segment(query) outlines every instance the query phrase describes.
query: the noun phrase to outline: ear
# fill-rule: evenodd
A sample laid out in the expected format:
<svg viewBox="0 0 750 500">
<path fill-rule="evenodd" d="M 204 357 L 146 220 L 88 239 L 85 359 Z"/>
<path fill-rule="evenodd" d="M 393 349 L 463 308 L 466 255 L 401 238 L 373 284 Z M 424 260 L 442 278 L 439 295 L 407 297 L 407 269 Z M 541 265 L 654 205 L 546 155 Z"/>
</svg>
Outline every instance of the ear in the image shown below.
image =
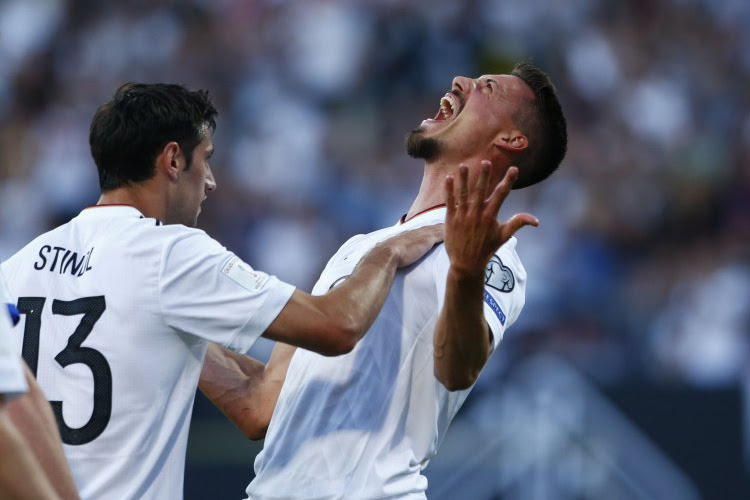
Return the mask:
<svg viewBox="0 0 750 500">
<path fill-rule="evenodd" d="M 510 130 L 499 133 L 493 143 L 497 147 L 504 150 L 509 153 L 517 154 L 525 150 L 528 146 L 528 137 L 518 130 Z"/>
<path fill-rule="evenodd" d="M 157 170 L 166 176 L 170 181 L 175 182 L 179 179 L 180 172 L 184 169 L 185 163 L 184 155 L 180 147 L 176 142 L 172 141 L 167 143 L 157 157 L 155 161 Z"/>
</svg>

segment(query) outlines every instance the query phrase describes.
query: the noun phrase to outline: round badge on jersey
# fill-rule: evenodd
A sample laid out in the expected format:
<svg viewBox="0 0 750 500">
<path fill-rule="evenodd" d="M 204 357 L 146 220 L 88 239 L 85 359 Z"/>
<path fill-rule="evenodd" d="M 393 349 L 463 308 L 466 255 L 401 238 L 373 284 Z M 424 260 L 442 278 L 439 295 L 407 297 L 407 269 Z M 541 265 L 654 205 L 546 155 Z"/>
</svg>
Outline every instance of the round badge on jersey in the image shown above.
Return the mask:
<svg viewBox="0 0 750 500">
<path fill-rule="evenodd" d="M 494 255 L 490 260 L 485 270 L 485 284 L 501 292 L 508 293 L 514 289 L 515 285 L 515 279 L 513 273 L 509 267 L 505 266 L 500 258 Z"/>
</svg>

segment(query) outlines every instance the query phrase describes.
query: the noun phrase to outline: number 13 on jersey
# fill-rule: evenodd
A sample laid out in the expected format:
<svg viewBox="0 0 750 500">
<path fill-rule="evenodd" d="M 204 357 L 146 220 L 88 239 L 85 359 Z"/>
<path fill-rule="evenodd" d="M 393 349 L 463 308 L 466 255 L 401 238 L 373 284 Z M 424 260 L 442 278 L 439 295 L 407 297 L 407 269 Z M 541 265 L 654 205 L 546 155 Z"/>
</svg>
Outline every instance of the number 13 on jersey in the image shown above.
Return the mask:
<svg viewBox="0 0 750 500">
<path fill-rule="evenodd" d="M 53 299 L 51 306 L 53 315 L 70 316 L 82 315 L 79 323 L 68 339 L 66 347 L 55 356 L 55 361 L 63 368 L 73 364 L 84 364 L 90 369 L 93 377 L 93 409 L 90 419 L 80 428 L 72 428 L 66 424 L 63 417 L 63 401 L 50 401 L 64 443 L 71 445 L 82 445 L 94 440 L 104 431 L 111 417 L 112 401 L 112 378 L 110 366 L 100 351 L 82 345 L 106 309 L 105 296 L 92 296 L 69 301 Z M 22 356 L 36 378 L 39 359 L 39 348 L 42 328 L 42 311 L 47 301 L 46 297 L 20 297 L 17 306 L 19 311 L 26 316 L 22 352 Z"/>
</svg>

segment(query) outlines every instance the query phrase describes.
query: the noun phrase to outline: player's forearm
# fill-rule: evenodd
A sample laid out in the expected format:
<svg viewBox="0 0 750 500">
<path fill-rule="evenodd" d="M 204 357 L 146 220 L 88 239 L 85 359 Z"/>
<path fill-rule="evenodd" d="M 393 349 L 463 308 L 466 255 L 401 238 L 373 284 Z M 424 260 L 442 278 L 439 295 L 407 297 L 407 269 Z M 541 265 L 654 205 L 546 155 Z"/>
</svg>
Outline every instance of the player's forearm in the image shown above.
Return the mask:
<svg viewBox="0 0 750 500">
<path fill-rule="evenodd" d="M 365 255 L 348 278 L 340 285 L 329 291 L 324 295 L 313 296 L 297 290 L 279 315 L 271 324 L 264 334 L 267 338 L 301 347 L 328 356 L 340 355 L 350 352 L 361 337 L 365 334 L 376 318 L 389 292 L 396 272 L 398 259 L 393 250 L 389 246 L 378 245 Z"/>
<path fill-rule="evenodd" d="M 389 247 L 378 245 L 365 255 L 348 278 L 343 283 L 326 294 L 327 315 L 333 320 L 339 322 L 342 329 L 351 339 L 350 351 L 359 339 L 366 333 L 377 317 L 383 305 L 393 283 L 397 269 L 397 256 Z"/>
<path fill-rule="evenodd" d="M 278 342 L 267 365 L 259 362 L 251 357 L 239 354 L 214 344 L 209 345 L 199 383 L 199 388 L 209 400 L 250 439 L 260 439 L 264 437 L 284 380 L 294 348 Z"/>
<path fill-rule="evenodd" d="M 397 268 L 413 264 L 443 238 L 443 225 L 432 225 L 401 233 L 378 244 L 363 257 L 352 273 L 342 284 L 323 295 L 315 296 L 296 290 L 280 313 L 263 334 L 267 338 L 297 346 L 325 355 L 334 356 L 350 352 L 376 319 L 389 293 Z"/>
<path fill-rule="evenodd" d="M 450 267 L 447 278 L 445 300 L 437 324 L 433 342 L 434 354 L 434 372 L 439 381 L 449 390 L 460 390 L 470 387 L 476 380 L 490 353 L 489 330 L 483 314 L 483 304 L 484 282 L 483 275 L 466 275 Z"/>
<path fill-rule="evenodd" d="M 24 362 L 24 369 L 29 389 L 27 394 L 7 404 L 9 415 L 17 429 L 33 454 L 35 459 L 52 485 L 59 498 L 67 500 L 74 500 L 79 498 L 71 472 L 62 447 L 62 443 L 55 419 L 48 401 L 28 368 Z"/>
<path fill-rule="evenodd" d="M 22 435 L 15 427 L 7 412 L 0 401 L 0 498 L 7 500 L 43 500 L 60 498 L 55 492 L 49 479 L 45 476 L 44 471 L 25 442 Z"/>
</svg>

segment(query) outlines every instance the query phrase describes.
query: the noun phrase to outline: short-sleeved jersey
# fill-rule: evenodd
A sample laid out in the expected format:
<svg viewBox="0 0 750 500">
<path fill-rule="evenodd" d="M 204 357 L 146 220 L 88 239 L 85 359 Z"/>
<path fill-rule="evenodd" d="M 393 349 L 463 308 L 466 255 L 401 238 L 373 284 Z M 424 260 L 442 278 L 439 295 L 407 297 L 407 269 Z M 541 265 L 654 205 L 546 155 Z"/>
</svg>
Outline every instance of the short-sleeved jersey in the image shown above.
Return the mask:
<svg viewBox="0 0 750 500">
<path fill-rule="evenodd" d="M 434 377 L 433 338 L 436 324 L 444 299 L 449 260 L 444 245 L 439 245 L 415 264 L 399 271 L 381 312 L 368 332 L 352 351 L 344 356 L 327 357 L 299 349 L 294 355 L 266 436 L 264 448 L 255 461 L 256 477 L 246 490 L 250 498 L 260 500 L 281 499 L 341 499 L 352 500 L 385 499 L 424 499 L 428 480 L 420 473 L 435 453 L 450 423 L 471 390 L 450 392 Z M 511 239 L 497 251 L 486 269 L 484 314 L 493 335 L 493 350 L 497 347 L 506 328 L 515 321 L 524 303 L 526 274 L 515 251 L 516 239 Z M 444 221 L 445 209 L 439 208 L 419 215 L 405 223 L 364 235 L 356 236 L 344 244 L 328 263 L 312 293 L 322 294 L 346 278 L 363 255 L 377 243 L 400 232 Z"/>
<path fill-rule="evenodd" d="M 66 454 L 82 499 L 182 499 L 186 442 L 194 396 L 208 340 L 242 352 L 247 351 L 280 312 L 295 288 L 253 269 L 200 230 L 178 225 L 164 225 L 129 206 L 98 206 L 85 209 L 71 221 L 35 239 L 1 266 L 10 291 L 22 314 L 17 345 L 50 401 L 60 427 Z"/>
<path fill-rule="evenodd" d="M 3 395 L 7 401 L 25 393 L 28 389 L 19 356 L 14 348 L 11 335 L 12 325 L 6 306 L 11 300 L 7 291 L 2 273 L 0 273 L 0 395 Z"/>
</svg>

